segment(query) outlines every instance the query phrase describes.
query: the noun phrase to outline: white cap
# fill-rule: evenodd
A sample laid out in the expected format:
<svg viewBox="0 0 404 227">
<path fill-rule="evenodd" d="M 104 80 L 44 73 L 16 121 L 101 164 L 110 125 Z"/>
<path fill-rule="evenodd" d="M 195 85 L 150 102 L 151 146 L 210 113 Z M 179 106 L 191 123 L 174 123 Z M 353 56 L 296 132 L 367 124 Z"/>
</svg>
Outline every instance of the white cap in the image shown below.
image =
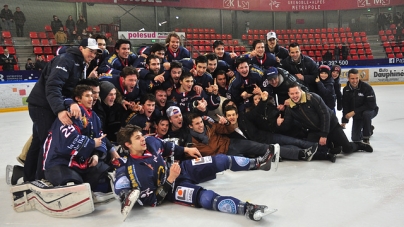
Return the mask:
<svg viewBox="0 0 404 227">
<path fill-rule="evenodd" d="M 276 33 L 274 32 L 268 32 L 266 36 L 267 36 L 267 40 L 268 40 L 272 38 L 278 39 L 277 38 Z"/>
</svg>

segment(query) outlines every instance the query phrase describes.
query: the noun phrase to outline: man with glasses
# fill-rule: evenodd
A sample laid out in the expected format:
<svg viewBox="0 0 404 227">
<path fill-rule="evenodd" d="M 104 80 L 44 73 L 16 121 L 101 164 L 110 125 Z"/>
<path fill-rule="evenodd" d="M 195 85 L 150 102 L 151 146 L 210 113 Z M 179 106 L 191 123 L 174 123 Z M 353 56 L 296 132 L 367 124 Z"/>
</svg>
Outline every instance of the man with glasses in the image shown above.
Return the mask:
<svg viewBox="0 0 404 227">
<path fill-rule="evenodd" d="M 24 167 L 24 181 L 31 181 L 44 178 L 42 167 L 43 157 L 40 152 L 48 133 L 48 131 L 57 117 L 63 125 L 72 125 L 71 117 L 77 118 L 81 117 L 81 111 L 78 105 L 71 99 L 73 90 L 78 82 L 84 75 L 85 65 L 90 63 L 96 57 L 97 53 L 101 52 L 95 39 L 89 38 L 83 40 L 78 48 L 74 47 L 67 49 L 66 53 L 56 56 L 52 61 L 47 64 L 43 70 L 40 78 L 33 88 L 27 100 L 29 113 L 33 123 L 33 139 L 27 155 Z"/>
<path fill-rule="evenodd" d="M 265 52 L 269 52 L 275 55 L 277 63 L 280 64 L 281 61 L 289 56 L 289 53 L 287 49 L 281 46 L 277 43 L 277 37 L 275 32 L 268 32 L 266 36 L 267 38 L 267 44 L 265 50 Z"/>
</svg>

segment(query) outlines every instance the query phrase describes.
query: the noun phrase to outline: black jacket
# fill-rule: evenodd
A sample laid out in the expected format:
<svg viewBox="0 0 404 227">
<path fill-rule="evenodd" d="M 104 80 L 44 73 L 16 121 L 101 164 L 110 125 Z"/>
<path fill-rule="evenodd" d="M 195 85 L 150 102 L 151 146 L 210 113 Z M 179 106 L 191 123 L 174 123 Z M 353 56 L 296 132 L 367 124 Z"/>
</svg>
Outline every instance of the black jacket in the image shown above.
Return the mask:
<svg viewBox="0 0 404 227">
<path fill-rule="evenodd" d="M 322 80 L 320 77 L 320 81 L 316 83 L 317 85 L 318 92 L 317 94 L 322 98 L 324 102 L 330 109 L 334 110 L 336 97 L 334 89 L 334 80 L 330 74 L 326 80 Z"/>
<path fill-rule="evenodd" d="M 355 111 L 354 119 L 361 119 L 362 115 L 365 110 L 375 110 L 377 114 L 379 108 L 376 103 L 376 97 L 373 88 L 369 84 L 359 81 L 358 88 L 353 90 L 348 81 L 343 90 L 342 102 L 343 106 L 343 112 L 342 123 L 348 123 L 349 120 L 344 117 L 348 112 Z"/>
<path fill-rule="evenodd" d="M 270 52 L 270 51 L 267 44 L 265 46 L 265 52 L 269 52 L 275 55 L 275 57 L 277 57 L 281 60 L 286 59 L 289 55 L 289 51 L 285 48 L 281 46 L 278 43 L 275 47 L 274 52 Z"/>
<path fill-rule="evenodd" d="M 336 95 L 337 106 L 337 110 L 342 110 L 342 94 L 341 89 L 340 78 L 339 76 L 335 79 L 334 80 L 334 91 Z"/>
<path fill-rule="evenodd" d="M 55 115 L 66 109 L 65 102 L 65 98 L 71 98 L 73 89 L 81 78 L 84 68 L 84 58 L 81 52 L 78 48 L 69 48 L 64 54 L 56 56 L 47 64 L 43 70 L 40 78 L 33 88 L 27 100 L 28 103 L 32 105 L 52 110 Z"/>
<path fill-rule="evenodd" d="M 302 127 L 306 129 L 313 132 L 319 132 L 320 137 L 327 137 L 331 129 L 332 129 L 338 125 L 338 120 L 333 111 L 326 106 L 321 97 L 316 94 L 311 92 L 307 93 L 303 92 L 302 97 L 301 103 L 297 104 L 290 100 L 290 106 L 286 106 L 285 112 L 284 121 L 280 127 L 285 131 L 289 130 L 293 125 L 295 120 L 301 123 Z"/>
<path fill-rule="evenodd" d="M 293 75 L 301 73 L 304 77 L 304 81 L 300 80 L 296 77 L 299 82 L 309 88 L 310 92 L 314 92 L 317 93 L 317 88 L 315 82 L 317 75 L 319 75 L 317 65 L 309 56 L 301 55 L 301 61 L 298 63 L 293 62 L 290 56 L 287 58 L 281 61 L 282 68 L 288 71 L 288 72 Z"/>
</svg>

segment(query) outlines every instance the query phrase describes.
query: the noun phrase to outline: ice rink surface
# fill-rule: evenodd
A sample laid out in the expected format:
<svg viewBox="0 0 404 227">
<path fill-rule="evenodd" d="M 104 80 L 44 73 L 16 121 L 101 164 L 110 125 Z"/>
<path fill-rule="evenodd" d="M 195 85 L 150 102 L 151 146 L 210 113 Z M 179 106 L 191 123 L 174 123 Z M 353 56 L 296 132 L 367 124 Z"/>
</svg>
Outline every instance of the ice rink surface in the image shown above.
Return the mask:
<svg viewBox="0 0 404 227">
<path fill-rule="evenodd" d="M 278 212 L 265 217 L 261 222 L 253 222 L 240 215 L 233 215 L 174 204 L 167 202 L 158 207 L 134 207 L 125 222 L 121 222 L 120 203 L 116 200 L 106 204 L 97 205 L 93 213 L 83 217 L 71 219 L 53 218 L 36 211 L 16 213 L 11 206 L 10 186 L 5 183 L 5 170 L 7 164 L 18 164 L 16 158 L 31 133 L 32 124 L 27 111 L 6 113 L 0 113 L 1 145 L 1 154 L 0 163 L 4 171 L 0 176 L 0 200 L 3 204 L 0 208 L 0 226 L 83 226 L 87 227 L 96 226 L 151 226 L 169 227 L 190 226 L 218 227 L 249 226 L 295 227 L 297 226 L 322 227 L 400 226 L 404 226 L 404 138 L 401 134 L 404 128 L 404 85 L 390 85 L 386 86 L 374 86 L 380 112 L 373 122 L 375 130 L 370 142 L 374 149 L 373 153 L 355 153 L 348 155 L 338 155 L 336 163 L 325 161 L 286 161 L 279 163 L 278 172 L 271 171 L 226 172 L 212 181 L 201 184 L 205 188 L 213 190 L 222 195 L 229 195 L 258 204 L 264 204 L 272 208 L 277 208 Z M 345 131 L 350 140 L 350 123 Z M 339 118 L 342 113 L 337 113 Z"/>
</svg>

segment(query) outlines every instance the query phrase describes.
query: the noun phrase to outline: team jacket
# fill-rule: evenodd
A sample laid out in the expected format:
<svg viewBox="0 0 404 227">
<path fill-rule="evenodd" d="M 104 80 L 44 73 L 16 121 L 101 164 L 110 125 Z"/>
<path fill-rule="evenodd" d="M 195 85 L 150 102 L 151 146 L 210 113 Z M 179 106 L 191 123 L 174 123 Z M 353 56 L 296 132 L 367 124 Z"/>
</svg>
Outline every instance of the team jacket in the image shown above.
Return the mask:
<svg viewBox="0 0 404 227">
<path fill-rule="evenodd" d="M 168 62 L 172 62 L 174 60 L 180 60 L 184 58 L 190 58 L 190 52 L 185 48 L 181 46 L 180 46 L 176 52 L 172 52 L 169 48 L 167 48 L 165 53 L 166 59 Z"/>
<path fill-rule="evenodd" d="M 332 129 L 338 124 L 338 120 L 332 110 L 327 107 L 321 98 L 321 97 L 314 93 L 309 92 L 309 93 L 302 92 L 302 97 L 300 103 L 295 103 L 290 99 L 290 106 L 286 106 L 285 112 L 284 121 L 281 126 L 281 129 L 289 129 L 293 125 L 293 121 L 295 120 L 301 123 L 302 127 L 309 130 L 313 132 L 319 132 L 321 137 L 327 137 L 331 129 Z"/>
<path fill-rule="evenodd" d="M 288 71 L 288 72 L 293 75 L 301 73 L 304 77 L 304 81 L 300 80 L 296 77 L 299 82 L 309 88 L 310 92 L 314 92 L 317 93 L 317 88 L 315 82 L 316 77 L 319 75 L 318 71 L 318 67 L 316 63 L 309 56 L 301 55 L 301 61 L 298 63 L 293 62 L 290 56 L 286 58 L 281 61 L 282 68 Z"/>
<path fill-rule="evenodd" d="M 246 54 L 242 57 L 248 58 L 249 59 L 249 63 L 257 66 L 262 69 L 267 69 L 270 67 L 274 67 L 278 64 L 276 60 L 275 55 L 269 52 L 265 52 L 267 53 L 264 53 L 263 57 L 261 58 L 257 56 L 253 57 L 250 57 L 250 54 Z"/>
<path fill-rule="evenodd" d="M 53 166 L 60 165 L 67 166 L 71 168 L 82 169 L 87 169 L 89 159 L 93 154 L 97 154 L 101 158 L 105 157 L 107 151 L 105 137 L 102 141 L 102 145 L 96 148 L 95 147 L 95 143 L 93 139 L 96 138 L 101 137 L 103 133 L 101 127 L 101 123 L 96 113 L 91 110 L 87 110 L 83 106 L 79 105 L 81 110 L 82 115 L 81 119 L 71 118 L 73 125 L 63 125 L 61 121 L 57 118 L 53 124 L 45 141 L 44 146 L 44 162 L 43 169 L 46 170 L 52 168 Z"/>
<path fill-rule="evenodd" d="M 164 157 L 169 157 L 172 155 L 177 156 L 183 156 L 184 152 L 184 148 L 176 145 L 170 142 L 166 142 L 150 135 L 146 140 L 147 147 L 142 156 L 129 155 L 126 160 L 122 158 L 118 160 L 120 166 L 117 170 L 117 176 L 115 184 L 115 189 L 117 190 L 126 188 L 127 189 L 132 189 L 139 188 L 141 192 L 139 198 L 144 205 L 153 206 L 157 206 L 156 192 L 157 188 L 165 182 L 169 174 L 168 169 L 165 162 Z"/>
<path fill-rule="evenodd" d="M 110 54 L 101 64 L 98 69 L 99 73 L 103 73 L 115 75 L 119 75 L 123 68 L 127 66 L 131 66 L 136 67 L 139 63 L 138 56 L 135 54 L 131 52 L 128 57 L 127 59 L 123 59 L 119 58 L 117 53 Z"/>
<path fill-rule="evenodd" d="M 118 75 L 114 75 L 112 76 L 105 76 L 100 78 L 101 81 L 107 81 L 111 82 L 120 93 L 124 99 L 124 100 L 129 101 L 136 101 L 140 100 L 141 96 L 143 95 L 143 91 L 140 87 L 140 81 L 138 81 L 132 92 L 127 92 L 123 85 L 123 77 L 121 77 Z"/>
<path fill-rule="evenodd" d="M 249 74 L 245 77 L 241 76 L 239 72 L 235 72 L 235 74 L 231 80 L 230 79 L 229 86 L 227 96 L 228 99 L 232 99 L 237 105 L 239 105 L 243 103 L 243 99 L 240 95 L 245 91 L 249 89 L 252 89 L 255 83 L 258 87 L 262 87 L 263 80 L 262 75 L 250 69 L 250 70 Z M 248 89 L 246 88 L 249 87 Z"/>
<path fill-rule="evenodd" d="M 65 54 L 58 55 L 49 62 L 42 71 L 40 78 L 34 86 L 27 100 L 28 103 L 37 106 L 52 110 L 56 115 L 61 111 L 65 110 L 66 108 L 65 98 L 70 98 L 72 95 L 72 91 L 82 76 L 84 68 L 84 59 L 82 54 L 78 48 L 68 48 Z"/>
<path fill-rule="evenodd" d="M 373 88 L 369 84 L 359 81 L 358 88 L 353 90 L 348 81 L 343 90 L 343 94 L 342 98 L 343 108 L 342 123 L 348 123 L 349 120 L 344 117 L 348 112 L 355 111 L 354 119 L 361 119 L 364 111 L 369 110 L 373 110 L 378 111 L 379 108 L 376 103 L 376 97 Z"/>
<path fill-rule="evenodd" d="M 225 51 L 223 57 L 218 57 L 218 60 L 221 60 L 226 62 L 231 69 L 231 70 L 235 70 L 235 61 L 232 57 L 231 59 L 230 53 L 226 52 Z M 219 63 L 218 66 L 219 68 Z"/>
<path fill-rule="evenodd" d="M 268 52 L 269 52 L 275 55 L 275 57 L 278 57 L 282 62 L 282 60 L 287 58 L 289 55 L 289 51 L 285 48 L 281 46 L 278 44 L 275 46 L 274 51 L 275 52 L 270 52 L 270 51 L 267 44 L 265 46 L 265 51 Z"/>
<path fill-rule="evenodd" d="M 167 102 L 169 102 L 173 105 L 178 106 L 181 110 L 182 113 L 191 112 L 198 112 L 197 108 L 195 107 L 194 106 L 194 102 L 198 100 L 201 100 L 202 98 L 207 101 L 207 109 L 209 110 L 213 110 L 217 108 L 219 106 L 220 102 L 220 97 L 217 95 L 209 94 L 209 95 L 204 92 L 206 91 L 204 91 L 199 95 L 194 91 L 193 90 L 189 92 L 178 92 L 178 89 L 172 91 L 171 95 L 167 100 Z"/>
</svg>

